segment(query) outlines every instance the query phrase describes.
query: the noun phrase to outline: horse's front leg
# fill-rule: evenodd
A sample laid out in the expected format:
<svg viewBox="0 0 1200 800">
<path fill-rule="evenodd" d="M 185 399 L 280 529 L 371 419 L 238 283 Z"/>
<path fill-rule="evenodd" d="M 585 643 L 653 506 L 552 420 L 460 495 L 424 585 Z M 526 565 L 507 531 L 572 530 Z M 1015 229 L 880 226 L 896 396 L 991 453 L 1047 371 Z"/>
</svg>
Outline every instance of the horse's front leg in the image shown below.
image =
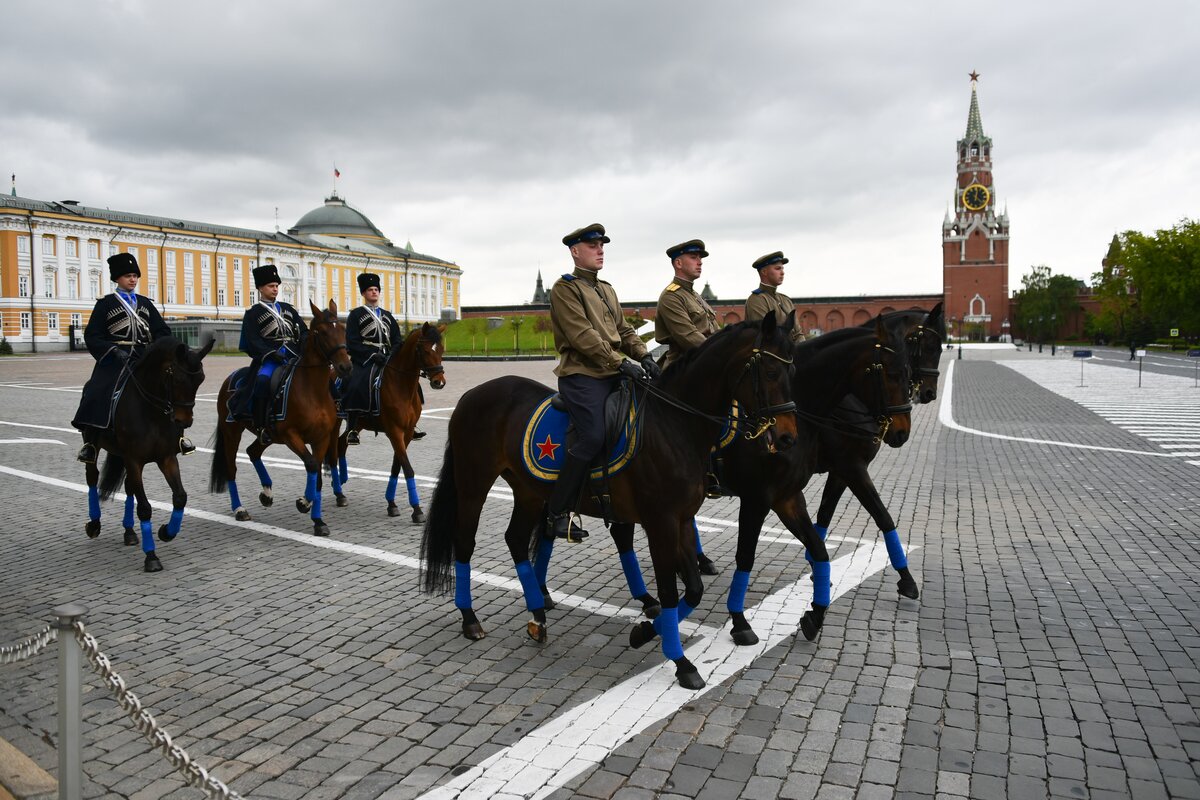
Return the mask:
<svg viewBox="0 0 1200 800">
<path fill-rule="evenodd" d="M 101 509 L 98 489 L 99 471 L 94 461 L 87 464 L 85 468 L 85 477 L 88 488 L 88 510 L 89 520 L 85 527 L 86 536 L 93 539 L 99 535 L 101 526 Z"/>
<path fill-rule="evenodd" d="M 326 450 L 326 454 L 323 460 L 324 465 L 328 467 L 331 481 L 331 487 L 335 497 L 335 503 L 337 507 L 348 507 L 348 500 L 344 493 L 344 484 L 347 479 L 347 465 L 344 455 L 340 458 L 340 465 L 338 460 L 339 448 L 339 426 L 332 430 Z"/>
<path fill-rule="evenodd" d="M 544 529 L 539 524 L 539 517 L 544 519 L 542 498 L 531 492 L 520 492 L 514 488 L 514 505 L 505 537 L 522 589 L 527 608 L 533 617 L 527 622 L 526 633 L 539 644 L 547 641 L 547 624 L 545 596 L 539 584 L 536 567 L 529 560 L 531 537 L 535 529 L 544 534 Z"/>
<path fill-rule="evenodd" d="M 140 540 L 138 534 L 135 530 L 135 515 L 136 499 L 133 493 L 129 492 L 127 488 L 124 508 L 123 521 L 123 542 L 125 546 L 136 546 Z M 128 481 L 126 481 L 126 488 L 128 485 Z"/>
<path fill-rule="evenodd" d="M 179 533 L 188 496 L 183 484 L 176 455 L 173 454 L 158 462 L 159 468 L 172 491 L 172 512 L 168 523 L 161 526 L 158 531 L 158 536 L 161 541 L 168 542 L 172 541 Z"/>
<path fill-rule="evenodd" d="M 630 633 L 630 646 L 638 647 L 656 634 L 662 638 L 662 649 L 665 656 L 675 664 L 677 682 L 686 689 L 701 689 L 705 684 L 697 669 L 684 655 L 679 629 L 679 620 L 687 616 L 699 601 L 703 590 L 699 577 L 694 546 L 694 534 L 691 517 L 643 519 L 643 525 L 647 533 L 662 609 L 661 614 L 651 622 L 641 622 Z M 683 568 L 687 595 L 681 599 L 676 581 L 676 574 Z"/>
<path fill-rule="evenodd" d="M 736 556 L 736 569 L 732 579 L 726 604 L 732 621 L 731 637 L 737 645 L 746 646 L 758 644 L 759 638 L 745 617 L 744 608 L 745 598 L 756 556 L 757 545 L 768 509 L 766 499 L 744 492 L 740 506 L 738 526 L 738 542 Z"/>
<path fill-rule="evenodd" d="M 262 456 L 269 445 L 263 443 L 260 438 L 255 438 L 247 448 L 246 453 L 260 480 L 261 488 L 259 499 L 261 504 L 265 507 L 270 507 L 273 503 L 273 485 L 272 480 L 262 460 Z"/>
<path fill-rule="evenodd" d="M 131 497 L 136 498 L 136 511 L 138 520 L 140 524 L 142 548 L 145 555 L 144 566 L 144 572 L 157 572 L 164 569 L 155 552 L 151 520 L 152 508 L 146 496 L 143 481 L 143 465 L 126 459 L 126 479 L 125 486 L 127 494 Z"/>
<path fill-rule="evenodd" d="M 632 598 L 642 603 L 643 611 L 648 618 L 652 620 L 658 617 L 661 611 L 661 603 L 646 589 L 639 561 L 634 546 L 634 523 L 614 522 L 610 528 L 610 534 L 617 548 L 624 575 Z"/>
<path fill-rule="evenodd" d="M 919 590 L 916 582 L 908 568 L 906 553 L 895 523 L 883 502 L 868 473 L 866 464 L 860 462 L 853 471 L 848 471 L 846 475 L 846 483 L 859 501 L 872 517 L 882 533 L 892 566 L 900 577 L 897 583 L 898 593 L 905 598 L 916 600 L 919 596 Z M 824 538 L 825 532 L 818 527 L 816 532 Z"/>
<path fill-rule="evenodd" d="M 798 493 L 792 497 L 776 501 L 773 508 L 783 523 L 806 547 L 811 558 L 812 568 L 813 594 L 812 608 L 804 614 L 801 620 L 801 630 L 807 641 L 813 641 L 820 632 L 831 598 L 831 571 L 828 552 L 824 541 L 817 533 L 807 512 L 802 493 Z"/>
<path fill-rule="evenodd" d="M 388 503 L 388 517 L 399 516 L 400 512 L 395 501 L 399 475 L 402 470 L 406 484 L 409 504 L 413 511 L 411 517 L 413 523 L 425 523 L 425 515 L 421 508 L 420 500 L 415 481 L 415 473 L 408 458 L 402 432 L 397 426 L 388 428 L 387 434 L 393 449 L 393 456 L 390 475 L 385 496 Z"/>
<path fill-rule="evenodd" d="M 322 479 L 321 467 L 327 447 L 322 444 L 313 448 L 319 452 L 310 451 L 306 444 L 301 440 L 299 433 L 291 432 L 282 440 L 304 463 L 306 474 L 306 487 L 303 497 L 296 499 L 296 509 L 302 513 L 309 513 L 313 526 L 313 534 L 322 537 L 330 535 L 330 530 L 322 518 L 322 497 L 321 493 Z"/>
</svg>

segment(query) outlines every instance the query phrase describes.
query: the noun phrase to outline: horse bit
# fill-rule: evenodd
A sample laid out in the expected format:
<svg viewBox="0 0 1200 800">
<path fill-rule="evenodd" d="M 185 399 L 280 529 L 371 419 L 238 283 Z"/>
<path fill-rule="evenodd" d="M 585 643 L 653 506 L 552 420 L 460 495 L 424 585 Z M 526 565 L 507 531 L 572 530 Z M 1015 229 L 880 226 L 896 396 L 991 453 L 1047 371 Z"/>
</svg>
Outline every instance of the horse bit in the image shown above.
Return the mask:
<svg viewBox="0 0 1200 800">
<path fill-rule="evenodd" d="M 773 414 L 796 413 L 796 403 L 790 400 L 785 403 L 765 406 L 757 409 L 754 414 L 747 414 L 746 420 L 754 427 L 743 434 L 745 439 L 752 440 L 759 438 L 769 429 L 777 424 L 777 418 Z M 764 357 L 769 357 L 789 366 L 793 364 L 793 358 L 785 358 L 765 350 L 755 347 L 739 378 L 738 383 L 745 378 L 746 373 L 754 366 L 761 367 Z M 752 380 L 756 401 L 765 403 L 765 390 L 762 385 L 761 368 L 753 372 Z M 768 452 L 773 454 L 777 452 L 773 442 L 769 438 L 766 443 Z"/>
</svg>

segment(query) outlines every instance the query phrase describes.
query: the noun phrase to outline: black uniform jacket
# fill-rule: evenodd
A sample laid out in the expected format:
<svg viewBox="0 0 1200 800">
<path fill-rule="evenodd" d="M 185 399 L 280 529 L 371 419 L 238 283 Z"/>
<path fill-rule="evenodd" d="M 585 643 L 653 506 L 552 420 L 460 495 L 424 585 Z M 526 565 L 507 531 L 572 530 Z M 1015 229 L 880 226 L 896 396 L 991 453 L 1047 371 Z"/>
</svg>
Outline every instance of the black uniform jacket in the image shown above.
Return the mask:
<svg viewBox="0 0 1200 800">
<path fill-rule="evenodd" d="M 347 320 L 347 347 L 354 369 L 344 395 L 343 405 L 346 410 L 361 411 L 372 410 L 369 390 L 393 349 L 402 345 L 403 339 L 399 326 L 393 315 L 385 309 L 379 309 L 379 316 L 364 305 L 351 310 Z"/>
<path fill-rule="evenodd" d="M 246 311 L 243 318 L 239 348 L 252 358 L 252 374 L 256 373 L 266 359 L 289 361 L 298 358 L 308 333 L 306 324 L 292 305 L 281 301 L 271 306 L 278 306 L 278 315 L 260 301 Z M 286 357 L 278 354 L 279 349 L 285 345 L 289 352 Z"/>
</svg>

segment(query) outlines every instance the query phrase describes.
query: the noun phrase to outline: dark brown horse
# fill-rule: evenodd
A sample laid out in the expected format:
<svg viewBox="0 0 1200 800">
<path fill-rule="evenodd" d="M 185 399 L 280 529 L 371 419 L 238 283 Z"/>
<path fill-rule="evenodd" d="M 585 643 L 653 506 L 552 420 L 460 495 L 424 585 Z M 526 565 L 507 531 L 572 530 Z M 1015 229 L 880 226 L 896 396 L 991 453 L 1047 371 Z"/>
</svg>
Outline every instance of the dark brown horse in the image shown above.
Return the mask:
<svg viewBox="0 0 1200 800">
<path fill-rule="evenodd" d="M 89 503 L 89 521 L 84 529 L 91 539 L 100 533 L 100 499 L 110 499 L 123 484 L 126 495 L 124 544 L 131 546 L 138 544 L 138 536 L 134 530 L 134 502 L 140 526 L 145 572 L 157 572 L 164 568 L 156 555 L 151 523 L 152 509 L 144 488 L 143 469 L 148 462 L 157 464 L 172 491 L 172 513 L 169 522 L 160 527 L 158 535 L 163 542 L 171 541 L 179 532 L 187 499 L 177 459 L 181 429 L 192 425 L 196 393 L 204 378 L 202 360 L 213 347 L 212 340 L 200 350 L 193 350 L 173 337 L 164 337 L 149 345 L 135 364 L 115 408 L 112 427 L 99 435 L 95 443 L 108 452 L 102 473 L 94 462 L 86 465 Z"/>
<path fill-rule="evenodd" d="M 392 446 L 393 458 L 385 496 L 388 516 L 399 516 L 400 510 L 395 500 L 399 473 L 403 470 L 413 522 L 422 524 L 425 520 L 416 486 L 415 475 L 407 454 L 422 407 L 419 378 L 426 376 L 432 389 L 439 390 L 446 386 L 442 361 L 444 346 L 442 338 L 446 326 L 424 323 L 421 327 L 410 332 L 401 346 L 390 353 L 381 373 L 379 391 L 379 412 L 377 416 L 364 413 L 358 415 L 355 430 L 367 430 L 386 435 Z M 336 471 L 331 458 L 330 465 L 337 505 L 346 506 L 348 501 L 341 489 L 348 480 L 347 457 L 347 430 L 338 439 Z"/>
<path fill-rule="evenodd" d="M 640 522 L 646 531 L 663 609 L 655 622 L 663 638 L 664 654 L 675 663 L 677 680 L 687 688 L 700 688 L 705 682 L 683 654 L 677 620 L 691 609 L 702 593 L 691 520 L 703 501 L 708 454 L 734 399 L 739 402 L 749 432 L 763 436 L 749 446 L 761 448 L 770 441 L 784 451 L 794 440 L 796 427 L 790 395 L 790 322 L 779 327 L 771 314 L 760 323 L 742 323 L 723 330 L 676 362 L 653 384 L 654 392 L 642 398 L 639 449 L 625 467 L 610 478 L 607 514 L 591 496 L 584 501 L 584 513 L 629 523 Z M 424 588 L 428 592 L 445 591 L 454 578 L 464 635 L 475 640 L 485 635 L 472 606 L 470 568 L 481 510 L 496 477 L 503 477 L 513 490 L 513 511 L 505 537 L 533 617 L 526 627 L 530 637 L 545 641 L 546 617 L 543 596 L 529 558 L 545 531 L 546 503 L 554 484 L 536 479 L 525 466 L 522 455 L 526 422 L 554 390 L 518 376 L 491 380 L 465 393 L 449 422 L 449 439 L 422 544 Z M 688 599 L 680 599 L 675 575 L 682 574 Z"/>
<path fill-rule="evenodd" d="M 287 397 L 285 418 L 275 424 L 273 442 L 284 444 L 303 461 L 307 476 L 305 494 L 295 502 L 300 513 L 310 512 L 315 535 L 328 536 L 330 531 L 321 516 L 321 466 L 331 452 L 336 452 L 339 420 L 329 388 L 331 368 L 345 378 L 353 368 L 346 350 L 346 330 L 338 319 L 336 304 L 332 299 L 325 311 L 309 302 L 313 317 L 306 340 L 296 363 Z M 228 403 L 232 391 L 232 375 L 222 383 L 217 401 L 218 423 L 213 442 L 214 451 L 210 476 L 210 491 L 216 493 L 229 490 L 232 509 L 237 520 L 250 520 L 250 514 L 242 505 L 236 482 L 236 458 L 242 431 L 248 429 L 247 423 L 229 420 Z M 266 507 L 273 504 L 272 482 L 261 457 L 268 446 L 256 437 L 245 451 L 261 480 L 260 502 Z"/>
<path fill-rule="evenodd" d="M 869 474 L 868 468 L 881 446 L 870 437 L 833 428 L 822 428 L 818 471 L 829 472 L 819 506 L 815 526 L 819 537 L 825 538 L 835 510 L 845 490 L 849 488 L 877 524 L 884 538 L 892 565 L 899 577 L 897 584 L 899 595 L 914 600 L 919 597 L 919 588 L 908 567 L 906 554 L 895 523 L 883 502 Z M 930 311 L 916 310 L 893 312 L 882 316 L 883 323 L 892 333 L 905 337 L 914 379 L 913 395 L 922 404 L 936 400 L 940 360 L 946 328 L 940 302 Z M 863 425 L 854 426 L 853 416 L 861 414 L 861 408 L 848 400 L 834 413 L 850 426 L 865 430 Z"/>
</svg>

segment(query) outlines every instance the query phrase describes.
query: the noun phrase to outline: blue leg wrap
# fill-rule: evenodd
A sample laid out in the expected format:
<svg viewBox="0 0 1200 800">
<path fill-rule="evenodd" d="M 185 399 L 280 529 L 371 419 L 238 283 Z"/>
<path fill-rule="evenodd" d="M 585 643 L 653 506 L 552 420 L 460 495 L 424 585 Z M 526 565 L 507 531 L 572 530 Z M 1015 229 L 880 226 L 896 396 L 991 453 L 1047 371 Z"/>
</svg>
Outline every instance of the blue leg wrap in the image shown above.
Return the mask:
<svg viewBox="0 0 1200 800">
<path fill-rule="evenodd" d="M 314 521 L 320 520 L 322 515 L 322 493 L 317 484 L 319 473 L 312 473 L 309 477 L 308 482 L 311 488 L 312 496 L 312 506 L 310 518 Z"/>
<path fill-rule="evenodd" d="M 812 576 L 814 587 L 813 604 L 817 606 L 829 607 L 831 598 L 831 572 L 830 561 L 814 562 Z"/>
<path fill-rule="evenodd" d="M 88 501 L 89 519 L 94 520 L 99 520 L 101 516 L 101 511 L 97 486 L 89 486 L 88 491 Z"/>
<path fill-rule="evenodd" d="M 405 479 L 407 487 L 408 497 L 410 506 L 414 508 L 420 506 L 420 500 L 416 484 L 415 478 L 406 477 Z"/>
<path fill-rule="evenodd" d="M 335 495 L 342 494 L 342 482 L 337 469 L 331 469 L 331 486 Z"/>
<path fill-rule="evenodd" d="M 141 531 L 142 548 L 144 553 L 149 553 L 155 551 L 151 520 L 147 520 L 140 523 Z"/>
<path fill-rule="evenodd" d="M 553 551 L 554 540 L 543 537 L 539 543 L 534 568 L 539 587 L 546 584 L 549 565 Z"/>
<path fill-rule="evenodd" d="M 232 509 L 236 511 L 242 505 L 236 483 L 233 479 L 228 482 L 228 488 L 230 499 Z"/>
<path fill-rule="evenodd" d="M 272 487 L 272 482 L 270 476 L 264 464 L 260 458 L 251 462 L 257 473 L 261 484 L 264 487 Z"/>
<path fill-rule="evenodd" d="M 680 598 L 677 610 L 678 621 L 681 622 L 685 620 L 690 614 L 694 610 L 687 601 L 686 598 Z"/>
<path fill-rule="evenodd" d="M 631 549 L 627 552 L 620 554 L 620 559 L 631 595 L 635 599 L 647 594 L 647 590 L 635 551 Z"/>
<path fill-rule="evenodd" d="M 136 501 L 133 496 L 126 496 L 125 507 L 123 522 L 123 526 L 127 528 L 133 528 L 135 523 L 135 505 Z"/>
<path fill-rule="evenodd" d="M 388 502 L 390 504 L 394 503 L 396 495 L 398 480 L 398 476 L 392 475 L 389 479 L 385 493 L 385 498 Z"/>
<path fill-rule="evenodd" d="M 515 565 L 518 576 L 524 592 L 527 609 L 533 611 L 544 608 L 544 602 L 540 587 L 536 580 L 534 569 L 527 559 Z"/>
<path fill-rule="evenodd" d="M 170 535 L 177 535 L 180 529 L 185 510 L 181 508 L 179 509 L 173 509 L 168 523 L 167 530 Z"/>
<path fill-rule="evenodd" d="M 456 561 L 454 562 L 456 582 L 455 583 L 455 604 L 458 609 L 468 609 L 472 608 L 472 599 L 470 582 L 471 580 L 471 571 L 470 564 Z"/>
<path fill-rule="evenodd" d="M 907 558 L 897 530 L 895 529 L 884 533 L 885 544 L 893 567 L 898 570 L 903 569 L 907 567 Z"/>
<path fill-rule="evenodd" d="M 695 538 L 695 547 L 697 556 L 703 555 L 703 549 L 697 525 L 693 518 L 692 522 Z"/>
<path fill-rule="evenodd" d="M 318 496 L 317 486 L 318 474 L 315 472 L 310 472 L 306 474 L 306 486 L 304 496 L 307 500 L 315 501 Z"/>
<path fill-rule="evenodd" d="M 750 573 L 747 571 L 737 570 L 734 573 L 729 592 L 727 603 L 727 610 L 732 613 L 740 613 L 744 612 L 744 602 L 750 579 Z"/>
<path fill-rule="evenodd" d="M 683 650 L 679 633 L 678 622 L 678 608 L 663 608 L 659 616 L 653 622 L 653 627 L 662 640 L 662 650 L 666 658 L 673 661 L 683 657 Z"/>
<path fill-rule="evenodd" d="M 826 540 L 828 532 L 827 528 L 814 524 L 814 529 L 822 541 Z M 805 554 L 805 558 L 810 565 L 814 563 L 809 552 L 806 547 Z"/>
<path fill-rule="evenodd" d="M 339 464 L 338 469 L 340 479 L 343 484 L 348 483 L 348 465 L 346 456 L 340 456 L 338 464 Z"/>
</svg>

